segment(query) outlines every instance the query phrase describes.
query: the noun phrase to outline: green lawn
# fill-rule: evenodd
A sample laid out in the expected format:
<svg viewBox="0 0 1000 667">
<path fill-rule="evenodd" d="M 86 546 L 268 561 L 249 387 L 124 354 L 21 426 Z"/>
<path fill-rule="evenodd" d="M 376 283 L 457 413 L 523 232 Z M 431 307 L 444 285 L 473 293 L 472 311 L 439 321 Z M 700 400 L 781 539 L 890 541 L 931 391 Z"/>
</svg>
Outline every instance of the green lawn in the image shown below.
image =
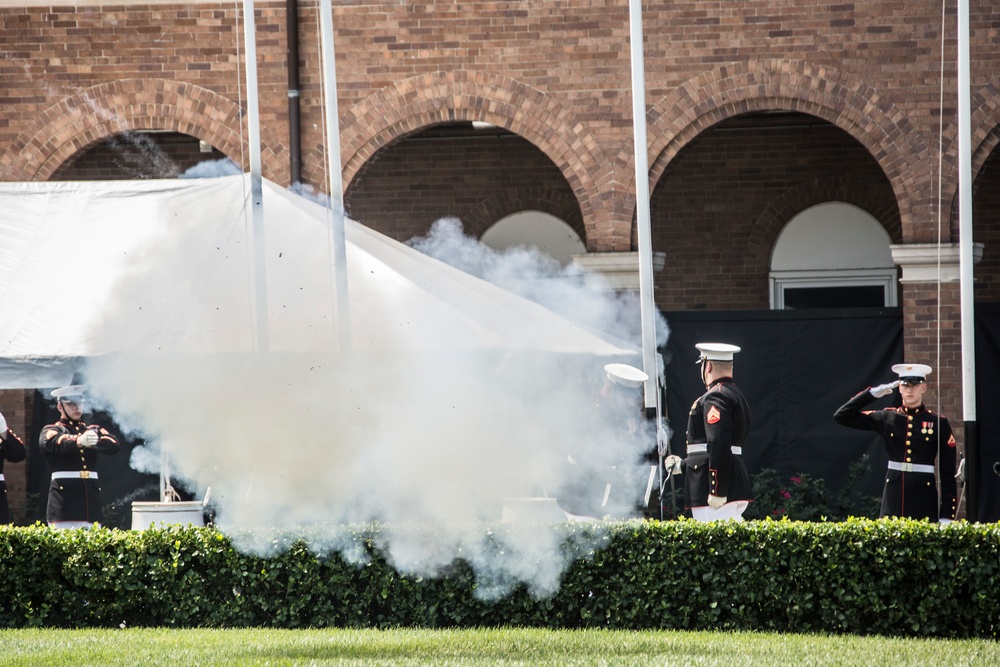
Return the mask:
<svg viewBox="0 0 1000 667">
<path fill-rule="evenodd" d="M 258 629 L 210 630 L 134 629 L 112 630 L 0 630 L 0 665 L 61 666 L 69 667 L 108 665 L 188 667 L 198 665 L 545 665 L 556 667 L 571 665 L 650 665 L 791 666 L 827 665 L 848 666 L 991 666 L 1000 664 L 1000 643 L 984 640 L 929 640 L 870 637 L 689 632 L 561 631 L 507 628 L 479 630 L 280 630 Z"/>
</svg>

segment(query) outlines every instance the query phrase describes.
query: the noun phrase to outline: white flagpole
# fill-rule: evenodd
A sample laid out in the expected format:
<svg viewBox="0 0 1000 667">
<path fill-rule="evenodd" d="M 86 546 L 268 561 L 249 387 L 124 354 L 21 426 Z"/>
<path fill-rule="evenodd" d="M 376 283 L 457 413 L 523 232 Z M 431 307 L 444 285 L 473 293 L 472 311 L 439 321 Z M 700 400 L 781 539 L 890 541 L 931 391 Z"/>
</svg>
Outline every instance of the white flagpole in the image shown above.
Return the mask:
<svg viewBox="0 0 1000 667">
<path fill-rule="evenodd" d="M 969 12 L 969 0 L 958 0 L 958 33 L 957 37 L 958 83 L 958 134 L 959 234 L 961 332 L 961 349 L 963 376 L 963 408 L 965 436 L 967 515 L 972 522 L 978 520 L 978 487 L 979 477 L 978 454 L 978 437 L 975 384 L 975 358 L 973 268 L 971 147 Z"/>
<path fill-rule="evenodd" d="M 658 444 L 662 430 L 659 389 L 661 385 L 660 369 L 657 363 L 656 346 L 651 229 L 650 225 L 648 155 L 644 71 L 644 55 L 641 0 L 630 0 L 629 9 L 630 25 L 631 79 L 635 170 L 637 234 L 639 261 L 640 303 L 643 361 L 643 366 L 648 378 L 644 384 L 644 405 L 647 418 L 654 417 Z M 660 519 L 663 519 L 663 467 L 658 456 L 656 469 L 659 480 L 658 502 Z"/>
<path fill-rule="evenodd" d="M 326 116 L 326 139 L 328 154 L 329 190 L 331 209 L 333 217 L 332 226 L 334 257 L 338 338 L 341 352 L 350 348 L 350 333 L 348 291 L 348 283 L 343 195 L 341 149 L 339 134 L 339 112 L 338 107 L 334 39 L 331 0 L 321 0 L 320 7 L 323 72 Z"/>
<path fill-rule="evenodd" d="M 269 340 L 267 316 L 266 265 L 262 193 L 262 168 L 257 77 L 257 61 L 255 39 L 255 20 L 252 0 L 243 0 L 246 67 L 248 141 L 249 142 L 252 219 L 252 239 L 254 252 L 256 312 L 257 352 L 266 352 L 269 348 Z"/>
<path fill-rule="evenodd" d="M 653 293 L 652 249 L 650 224 L 648 158 L 647 151 L 645 90 L 644 79 L 644 60 L 641 0 L 629 0 L 632 88 L 637 231 L 638 237 L 641 327 L 642 335 L 643 365 L 648 378 L 644 385 L 645 407 L 648 413 L 653 411 L 659 421 L 657 392 L 659 371 L 656 363 L 655 308 Z"/>
</svg>

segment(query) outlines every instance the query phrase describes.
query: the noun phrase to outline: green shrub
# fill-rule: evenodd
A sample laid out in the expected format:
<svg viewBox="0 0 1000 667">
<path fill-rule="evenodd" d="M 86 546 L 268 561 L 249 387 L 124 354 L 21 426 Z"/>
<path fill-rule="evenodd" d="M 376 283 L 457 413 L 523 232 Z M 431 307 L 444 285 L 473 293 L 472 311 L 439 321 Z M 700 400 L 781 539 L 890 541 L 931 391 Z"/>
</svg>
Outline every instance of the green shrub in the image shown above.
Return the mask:
<svg viewBox="0 0 1000 667">
<path fill-rule="evenodd" d="M 106 529 L 57 531 L 44 526 L 0 527 L 0 627 L 103 627 L 126 626 L 201 627 L 488 627 L 511 626 L 631 629 L 706 629 L 998 638 L 1000 616 L 1000 526 L 959 523 L 944 526 L 915 521 L 853 519 L 842 523 L 775 521 L 700 523 L 689 520 L 567 523 L 544 528 L 556 530 L 569 565 L 552 595 L 534 596 L 523 583 L 496 595 L 486 595 L 470 564 L 459 557 L 435 578 L 396 572 L 377 545 L 385 543 L 384 526 L 337 527 L 337 543 L 351 555 L 317 549 L 316 536 L 276 532 L 267 539 L 267 554 L 244 554 L 233 545 L 245 543 L 240 535 L 227 536 L 212 528 L 167 528 L 133 532 Z M 483 528 L 499 537 L 516 528 L 503 524 Z M 506 558 L 503 539 L 494 540 L 495 558 Z M 436 538 L 435 528 L 428 526 L 428 541 Z"/>
</svg>

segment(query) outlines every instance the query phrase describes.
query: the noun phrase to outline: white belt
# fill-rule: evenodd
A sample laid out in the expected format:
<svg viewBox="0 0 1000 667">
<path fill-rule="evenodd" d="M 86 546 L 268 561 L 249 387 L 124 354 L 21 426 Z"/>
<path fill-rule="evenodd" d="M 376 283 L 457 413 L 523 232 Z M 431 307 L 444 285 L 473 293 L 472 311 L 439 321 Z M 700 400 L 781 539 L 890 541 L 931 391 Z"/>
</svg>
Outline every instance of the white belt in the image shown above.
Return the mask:
<svg viewBox="0 0 1000 667">
<path fill-rule="evenodd" d="M 897 470 L 906 472 L 935 473 L 935 468 L 933 465 L 921 464 L 906 463 L 894 461 L 888 461 L 888 468 L 892 470 Z"/>
<path fill-rule="evenodd" d="M 707 452 L 707 444 L 688 444 L 686 450 L 687 454 L 702 453 Z M 742 447 L 738 446 L 734 446 L 730 448 L 733 455 L 742 455 Z"/>
<path fill-rule="evenodd" d="M 84 470 L 80 471 L 61 471 L 53 472 L 51 476 L 54 479 L 97 479 L 99 474 L 95 471 Z"/>
</svg>

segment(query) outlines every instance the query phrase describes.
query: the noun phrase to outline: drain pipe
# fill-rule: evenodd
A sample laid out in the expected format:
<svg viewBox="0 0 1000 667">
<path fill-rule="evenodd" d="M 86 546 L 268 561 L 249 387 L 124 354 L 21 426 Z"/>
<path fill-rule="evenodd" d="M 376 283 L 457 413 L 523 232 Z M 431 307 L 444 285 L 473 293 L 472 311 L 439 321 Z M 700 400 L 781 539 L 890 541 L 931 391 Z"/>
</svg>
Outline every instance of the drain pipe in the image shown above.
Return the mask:
<svg viewBox="0 0 1000 667">
<path fill-rule="evenodd" d="M 301 182 L 301 141 L 299 87 L 299 52 L 298 29 L 298 0 L 286 0 L 286 29 L 288 76 L 288 106 L 290 169 L 290 186 Z"/>
</svg>

